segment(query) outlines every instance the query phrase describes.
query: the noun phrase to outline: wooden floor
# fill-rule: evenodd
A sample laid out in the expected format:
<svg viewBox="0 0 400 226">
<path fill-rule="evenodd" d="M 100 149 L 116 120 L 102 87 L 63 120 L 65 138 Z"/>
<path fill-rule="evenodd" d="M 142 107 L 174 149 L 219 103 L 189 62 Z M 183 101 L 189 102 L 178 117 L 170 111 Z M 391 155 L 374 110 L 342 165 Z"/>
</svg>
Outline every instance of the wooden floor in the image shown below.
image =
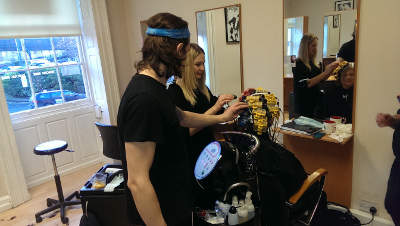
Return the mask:
<svg viewBox="0 0 400 226">
<path fill-rule="evenodd" d="M 59 211 L 55 210 L 54 212 L 44 216 L 43 222 L 36 224 L 35 218 L 34 214 L 46 208 L 46 198 L 52 198 L 57 199 L 57 194 L 54 181 L 53 180 L 29 189 L 32 199 L 14 208 L 1 213 L 0 214 L 0 226 L 33 226 L 31 225 L 40 226 L 54 226 L 63 225 L 60 218 Z M 78 191 L 83 185 L 103 164 L 97 164 L 95 165 L 70 174 L 61 176 L 61 181 L 65 197 L 74 191 Z M 74 226 L 78 226 L 82 215 L 82 210 L 80 205 L 77 205 L 67 208 L 66 215 L 69 219 L 69 225 Z"/>
</svg>

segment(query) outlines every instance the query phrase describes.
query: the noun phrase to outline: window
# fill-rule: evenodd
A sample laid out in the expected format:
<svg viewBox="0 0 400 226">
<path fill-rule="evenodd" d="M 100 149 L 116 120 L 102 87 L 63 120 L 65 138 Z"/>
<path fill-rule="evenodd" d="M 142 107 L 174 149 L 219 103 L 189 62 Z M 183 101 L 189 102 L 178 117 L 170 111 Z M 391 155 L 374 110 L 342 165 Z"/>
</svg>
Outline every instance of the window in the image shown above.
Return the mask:
<svg viewBox="0 0 400 226">
<path fill-rule="evenodd" d="M 25 38 L 19 39 L 0 39 L 0 77 L 2 81 L 10 114 L 26 110 L 39 108 L 51 105 L 61 104 L 85 98 L 87 97 L 83 75 L 82 64 L 80 54 L 80 36 L 72 37 Z"/>
</svg>

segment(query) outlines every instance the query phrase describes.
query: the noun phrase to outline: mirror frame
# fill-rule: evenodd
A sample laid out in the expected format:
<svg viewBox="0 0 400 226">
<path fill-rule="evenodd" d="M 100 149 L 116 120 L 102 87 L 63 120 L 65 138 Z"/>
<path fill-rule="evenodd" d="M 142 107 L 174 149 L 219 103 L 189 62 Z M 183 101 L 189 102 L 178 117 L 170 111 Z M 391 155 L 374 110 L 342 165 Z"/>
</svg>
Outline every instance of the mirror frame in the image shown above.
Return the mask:
<svg viewBox="0 0 400 226">
<path fill-rule="evenodd" d="M 244 90 L 244 85 L 243 66 L 243 59 L 242 40 L 243 42 L 242 33 L 242 27 L 243 23 L 242 19 L 243 19 L 241 11 L 241 4 L 235 4 L 231 5 L 224 6 L 208 9 L 195 11 L 196 25 L 196 40 L 198 44 L 198 30 L 197 17 L 197 13 L 201 12 L 205 12 L 218 9 L 224 9 L 224 8 L 236 6 L 239 7 L 239 27 L 239 31 L 240 43 L 239 41 L 240 49 L 240 68 L 241 92 L 245 91 Z"/>
<path fill-rule="evenodd" d="M 352 119 L 353 117 L 352 124 L 352 131 L 354 135 L 354 133 L 356 124 L 355 121 L 355 117 L 357 98 L 357 92 L 358 70 L 358 63 L 359 55 L 358 51 L 359 45 L 359 34 L 360 16 L 361 0 L 355 0 L 353 1 L 357 1 L 357 21 L 355 31 L 356 31 L 355 38 L 356 43 L 355 50 L 355 76 L 353 92 L 353 104 Z M 283 14 L 282 25 L 282 40 L 284 37 L 284 33 L 285 13 L 285 1 L 287 1 L 288 0 L 283 0 L 282 3 L 282 10 Z M 284 64 L 284 54 L 283 54 L 282 61 L 282 91 L 284 91 L 284 69 L 285 71 Z M 282 46 L 282 53 L 285 53 L 284 52 L 285 45 L 285 41 L 283 39 Z M 285 118 L 284 114 L 283 113 L 282 121 L 284 124 Z M 332 11 L 331 11 L 324 13 L 324 17 L 328 13 L 332 13 Z M 324 22 L 323 17 L 322 19 L 322 27 Z M 283 105 L 285 104 L 284 102 Z"/>
</svg>

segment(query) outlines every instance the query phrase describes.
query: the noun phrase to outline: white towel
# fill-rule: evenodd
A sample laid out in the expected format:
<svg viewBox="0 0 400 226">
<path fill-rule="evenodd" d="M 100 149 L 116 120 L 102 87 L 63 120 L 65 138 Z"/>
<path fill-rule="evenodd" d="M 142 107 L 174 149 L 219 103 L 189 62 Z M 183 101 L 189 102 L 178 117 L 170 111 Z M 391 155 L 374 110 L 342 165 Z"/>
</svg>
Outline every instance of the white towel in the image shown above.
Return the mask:
<svg viewBox="0 0 400 226">
<path fill-rule="evenodd" d="M 339 142 L 343 142 L 343 140 L 352 136 L 352 124 L 337 124 L 336 127 L 335 132 L 329 135 L 329 137 L 338 141 Z"/>
</svg>

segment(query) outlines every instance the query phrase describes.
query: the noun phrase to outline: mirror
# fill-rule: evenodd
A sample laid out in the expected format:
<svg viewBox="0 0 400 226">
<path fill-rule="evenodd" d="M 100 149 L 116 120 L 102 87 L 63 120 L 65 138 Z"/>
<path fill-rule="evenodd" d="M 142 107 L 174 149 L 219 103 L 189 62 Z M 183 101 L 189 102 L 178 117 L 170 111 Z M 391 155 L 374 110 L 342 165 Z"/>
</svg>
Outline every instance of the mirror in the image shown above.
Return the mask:
<svg viewBox="0 0 400 226">
<path fill-rule="evenodd" d="M 351 1 L 317 0 L 284 0 L 284 60 L 284 75 L 284 110 L 286 119 L 301 115 L 318 119 L 328 119 L 332 116 L 340 116 L 345 119 L 347 123 L 352 123 L 352 116 L 354 76 L 354 64 L 350 64 L 336 74 L 332 71 L 325 76 L 320 76 L 325 69 L 329 70 L 329 64 L 337 60 L 343 60 L 355 62 L 355 44 L 357 13 L 357 0 Z M 311 34 L 309 44 L 303 44 L 308 48 L 301 48 L 301 40 L 305 34 Z M 303 62 L 307 57 L 309 62 Z"/>
<path fill-rule="evenodd" d="M 240 5 L 232 5 L 224 7 L 200 11 L 196 11 L 197 33 L 197 43 L 202 47 L 205 52 L 206 85 L 207 84 L 214 96 L 226 93 L 240 95 L 243 89 L 243 85 L 241 45 L 241 19 L 240 15 L 241 9 Z"/>
</svg>

